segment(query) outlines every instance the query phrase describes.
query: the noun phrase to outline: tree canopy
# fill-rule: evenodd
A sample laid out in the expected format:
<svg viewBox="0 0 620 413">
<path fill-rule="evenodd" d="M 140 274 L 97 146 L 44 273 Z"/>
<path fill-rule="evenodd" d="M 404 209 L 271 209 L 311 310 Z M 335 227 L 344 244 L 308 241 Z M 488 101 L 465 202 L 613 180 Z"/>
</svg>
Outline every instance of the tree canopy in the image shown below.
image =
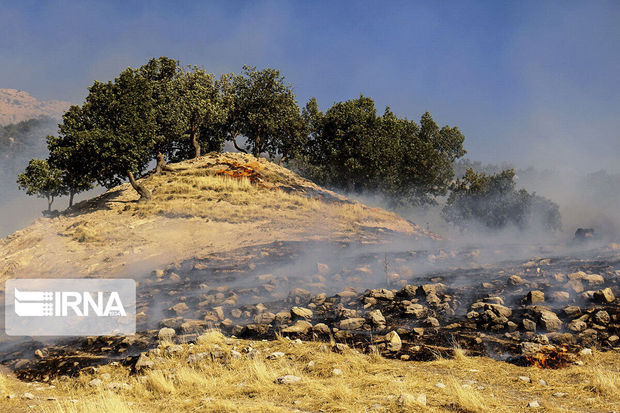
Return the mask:
<svg viewBox="0 0 620 413">
<path fill-rule="evenodd" d="M 361 96 L 357 99 L 336 103 L 324 113 L 320 112 L 315 99 L 310 100 L 303 111 L 309 141 L 305 160 L 306 164 L 302 166 L 306 173 L 321 184 L 356 192 L 368 191 L 379 192 L 389 196 L 393 201 L 419 204 L 433 201 L 433 197 L 445 194 L 453 177 L 453 161 L 465 154 L 463 147 L 464 135 L 455 127 L 439 128 L 428 112 L 423 115 L 420 124 L 396 117 L 387 107 L 382 116 L 378 116 L 372 98 Z"/>
<path fill-rule="evenodd" d="M 61 178 L 61 171 L 50 167 L 46 160 L 36 159 L 32 159 L 29 163 L 24 172 L 18 175 L 17 183 L 19 188 L 25 190 L 28 195 L 33 195 L 42 198 L 47 198 L 48 204 L 48 211 L 51 211 L 51 207 L 53 202 L 56 197 L 67 194 L 67 189 L 63 185 Z"/>
<path fill-rule="evenodd" d="M 442 214 L 446 221 L 451 222 L 465 230 L 473 224 L 478 224 L 491 229 L 500 229 L 512 225 L 520 229 L 524 229 L 533 224 L 549 230 L 556 230 L 561 228 L 561 223 L 558 205 L 547 199 L 530 193 L 523 189 L 516 189 L 515 172 L 511 168 L 494 175 L 474 172 L 471 168 L 466 171 L 465 176 L 452 184 L 450 195 L 444 208 Z"/>
</svg>

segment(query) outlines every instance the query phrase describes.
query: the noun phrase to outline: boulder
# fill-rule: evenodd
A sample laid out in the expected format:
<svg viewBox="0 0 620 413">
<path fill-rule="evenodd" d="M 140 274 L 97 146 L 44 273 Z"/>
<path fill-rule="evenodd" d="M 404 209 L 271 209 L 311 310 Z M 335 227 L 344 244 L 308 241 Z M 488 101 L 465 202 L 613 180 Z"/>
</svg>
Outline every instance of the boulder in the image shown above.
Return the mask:
<svg viewBox="0 0 620 413">
<path fill-rule="evenodd" d="M 282 333 L 291 334 L 305 334 L 309 332 L 312 327 L 312 324 L 307 321 L 303 320 L 297 320 L 294 325 L 282 329 Z"/>
<path fill-rule="evenodd" d="M 608 288 L 603 289 L 599 290 L 594 293 L 594 298 L 597 302 L 601 303 L 606 304 L 614 302 L 615 298 L 612 289 L 608 287 Z"/>
<path fill-rule="evenodd" d="M 386 320 L 379 309 L 377 309 L 367 313 L 367 318 L 371 324 L 372 325 L 376 327 L 380 327 L 385 326 L 386 322 Z"/>
<path fill-rule="evenodd" d="M 355 318 L 350 318 L 340 321 L 339 326 L 340 329 L 347 330 L 355 330 L 359 329 L 363 326 L 365 322 L 364 318 L 357 317 Z"/>
<path fill-rule="evenodd" d="M 385 336 L 386 346 L 388 351 L 397 352 L 402 348 L 402 342 L 399 336 L 395 331 L 391 331 Z"/>
<path fill-rule="evenodd" d="M 291 308 L 291 315 L 293 319 L 311 319 L 313 316 L 313 311 L 307 308 L 299 307 L 296 306 Z"/>
<path fill-rule="evenodd" d="M 561 330 L 562 326 L 562 321 L 558 318 L 556 314 L 551 311 L 547 310 L 543 310 L 540 314 L 539 323 L 542 328 L 547 331 L 556 331 Z"/>
<path fill-rule="evenodd" d="M 545 296 L 543 292 L 535 290 L 536 291 L 530 291 L 527 295 L 527 302 L 530 304 L 536 304 L 541 303 L 545 301 Z"/>
</svg>

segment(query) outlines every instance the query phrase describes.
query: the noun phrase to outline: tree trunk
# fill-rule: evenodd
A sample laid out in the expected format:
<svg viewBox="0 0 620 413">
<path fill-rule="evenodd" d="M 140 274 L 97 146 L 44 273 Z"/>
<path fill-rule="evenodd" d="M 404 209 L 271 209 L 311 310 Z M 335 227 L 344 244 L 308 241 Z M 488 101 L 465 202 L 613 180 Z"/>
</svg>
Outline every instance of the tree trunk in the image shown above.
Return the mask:
<svg viewBox="0 0 620 413">
<path fill-rule="evenodd" d="M 71 190 L 70 189 L 69 208 L 71 208 L 73 206 L 74 192 L 75 191 Z"/>
<path fill-rule="evenodd" d="M 195 153 L 194 158 L 197 158 L 201 156 L 201 148 L 199 143 L 197 139 L 197 130 L 193 129 L 192 130 L 191 134 L 192 144 L 195 150 Z"/>
<path fill-rule="evenodd" d="M 247 151 L 239 147 L 236 141 L 236 138 L 238 135 L 236 132 L 233 136 L 232 141 L 235 148 L 236 149 L 239 151 L 243 153 L 247 153 Z"/>
<path fill-rule="evenodd" d="M 50 212 L 51 212 L 51 207 L 54 200 L 54 197 L 47 196 L 48 207 L 47 211 Z"/>
<path fill-rule="evenodd" d="M 161 152 L 157 154 L 156 159 L 157 162 L 156 167 L 155 174 L 160 174 L 162 170 L 164 170 L 166 166 L 166 162 L 163 154 Z"/>
<path fill-rule="evenodd" d="M 260 131 L 261 130 L 259 130 L 256 136 L 254 149 L 253 154 L 256 158 L 259 158 L 260 156 L 261 150 Z"/>
<path fill-rule="evenodd" d="M 140 196 L 140 201 L 147 200 L 151 199 L 151 192 L 142 185 L 137 182 L 133 174 L 129 169 L 127 172 L 127 174 L 130 182 L 132 186 L 137 192 Z"/>
</svg>

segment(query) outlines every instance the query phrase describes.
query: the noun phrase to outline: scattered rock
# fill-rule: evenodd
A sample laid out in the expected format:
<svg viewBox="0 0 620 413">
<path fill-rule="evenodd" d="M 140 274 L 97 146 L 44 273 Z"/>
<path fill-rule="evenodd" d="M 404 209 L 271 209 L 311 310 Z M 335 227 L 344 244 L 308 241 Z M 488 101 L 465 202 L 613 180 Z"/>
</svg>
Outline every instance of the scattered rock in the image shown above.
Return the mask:
<svg viewBox="0 0 620 413">
<path fill-rule="evenodd" d="M 278 384 L 293 384 L 297 383 L 301 381 L 301 378 L 297 376 L 293 375 L 286 375 L 276 378 L 275 382 Z"/>
<path fill-rule="evenodd" d="M 390 331 L 385 337 L 385 338 L 387 345 L 387 349 L 388 351 L 397 352 L 402 348 L 402 342 L 399 335 L 394 331 Z"/>
</svg>

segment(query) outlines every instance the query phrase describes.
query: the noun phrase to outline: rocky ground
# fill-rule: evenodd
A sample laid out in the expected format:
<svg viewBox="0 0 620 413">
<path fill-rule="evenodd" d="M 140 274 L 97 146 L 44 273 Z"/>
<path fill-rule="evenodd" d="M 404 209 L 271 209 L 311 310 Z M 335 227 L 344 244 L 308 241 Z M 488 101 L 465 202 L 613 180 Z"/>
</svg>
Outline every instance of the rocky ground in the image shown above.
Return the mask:
<svg viewBox="0 0 620 413">
<path fill-rule="evenodd" d="M 4 392 L 17 411 L 44 396 L 73 404 L 67 394 L 74 391 L 91 402 L 79 408 L 63 406 L 51 411 L 85 411 L 112 401 L 103 411 L 132 411 L 130 402 L 149 412 L 154 409 L 143 398 L 187 397 L 168 401 L 171 408 L 192 411 L 199 407 L 209 410 L 202 398 L 215 389 L 192 394 L 173 366 L 182 366 L 193 379 L 221 381 L 236 388 L 228 395 L 208 395 L 219 403 L 215 411 L 235 411 L 235 405 L 226 405 L 227 397 L 237 397 L 240 404 L 258 396 L 260 403 L 243 405 L 246 411 L 334 410 L 343 411 L 354 402 L 353 391 L 381 391 L 382 397 L 366 397 L 357 410 L 415 410 L 427 404 L 417 392 L 436 397 L 431 404 L 440 411 L 513 411 L 517 408 L 535 408 L 539 402 L 521 387 L 556 376 L 554 391 L 536 387 L 541 407 L 552 410 L 554 393 L 566 395 L 569 388 L 585 400 L 572 398 L 563 404 L 577 410 L 608 411 L 618 404 L 618 366 L 614 363 L 620 344 L 620 249 L 617 244 L 532 245 L 528 246 L 498 245 L 484 249 L 454 245 L 387 211 L 366 207 L 317 186 L 276 165 L 244 155 L 221 154 L 173 165 L 168 173 L 143 179 L 154 195 L 150 203 L 135 203 L 137 196 L 126 184 L 54 218 L 44 219 L 0 242 L 0 278 L 73 275 L 80 277 L 134 277 L 137 283 L 137 334 L 129 337 L 94 337 L 55 339 L 0 337 L 0 363 L 18 380 L 8 379 Z M 274 406 L 264 396 L 264 389 L 303 382 L 295 400 L 282 399 Z M 452 379 L 434 378 L 394 394 L 394 382 L 428 370 Z M 245 370 L 256 371 L 256 359 L 262 362 L 254 384 L 263 388 L 249 393 L 233 384 Z M 383 367 L 390 373 L 380 379 L 356 381 L 352 362 L 370 376 Z M 343 390 L 335 404 L 323 399 L 334 385 Z M 469 399 L 474 385 L 493 390 L 474 401 Z M 520 368 L 562 372 L 539 377 L 529 369 L 520 379 Z M 316 403 L 304 402 L 303 392 L 316 391 Z M 205 346 L 205 337 L 218 334 L 218 346 Z M 515 379 L 504 385 L 503 370 L 512 371 Z M 474 371 L 492 378 L 466 378 Z M 311 374 L 310 361 L 324 366 Z M 34 394 L 23 386 L 40 388 L 42 393 Z M 512 399 L 505 410 L 501 398 Z"/>
<path fill-rule="evenodd" d="M 230 337 L 273 340 L 280 336 L 307 341 L 321 341 L 339 348 L 347 347 L 396 359 L 422 361 L 451 356 L 458 347 L 468 355 L 487 356 L 517 364 L 554 368 L 564 367 L 575 361 L 581 352 L 612 350 L 619 347 L 620 319 L 619 303 L 620 255 L 610 248 L 588 259 L 560 257 L 498 264 L 469 269 L 453 269 L 418 276 L 407 270 L 422 261 L 441 260 L 441 252 L 434 256 L 427 252 L 373 253 L 342 244 L 333 245 L 332 249 L 340 249 L 343 257 L 339 264 L 310 263 L 305 259 L 320 243 L 276 243 L 255 248 L 244 248 L 225 257 L 212 256 L 201 260 L 191 260 L 155 271 L 138 284 L 138 334 L 134 337 L 96 337 L 49 345 L 33 341 L 4 354 L 3 361 L 24 379 L 48 380 L 54 376 L 75 374 L 90 366 L 115 361 L 131 366 L 138 362 L 140 354 L 156 347 L 161 337 L 174 337 L 179 343 L 191 343 L 207 329 L 218 328 Z M 314 267 L 312 274 L 305 271 L 310 267 Z"/>
</svg>

